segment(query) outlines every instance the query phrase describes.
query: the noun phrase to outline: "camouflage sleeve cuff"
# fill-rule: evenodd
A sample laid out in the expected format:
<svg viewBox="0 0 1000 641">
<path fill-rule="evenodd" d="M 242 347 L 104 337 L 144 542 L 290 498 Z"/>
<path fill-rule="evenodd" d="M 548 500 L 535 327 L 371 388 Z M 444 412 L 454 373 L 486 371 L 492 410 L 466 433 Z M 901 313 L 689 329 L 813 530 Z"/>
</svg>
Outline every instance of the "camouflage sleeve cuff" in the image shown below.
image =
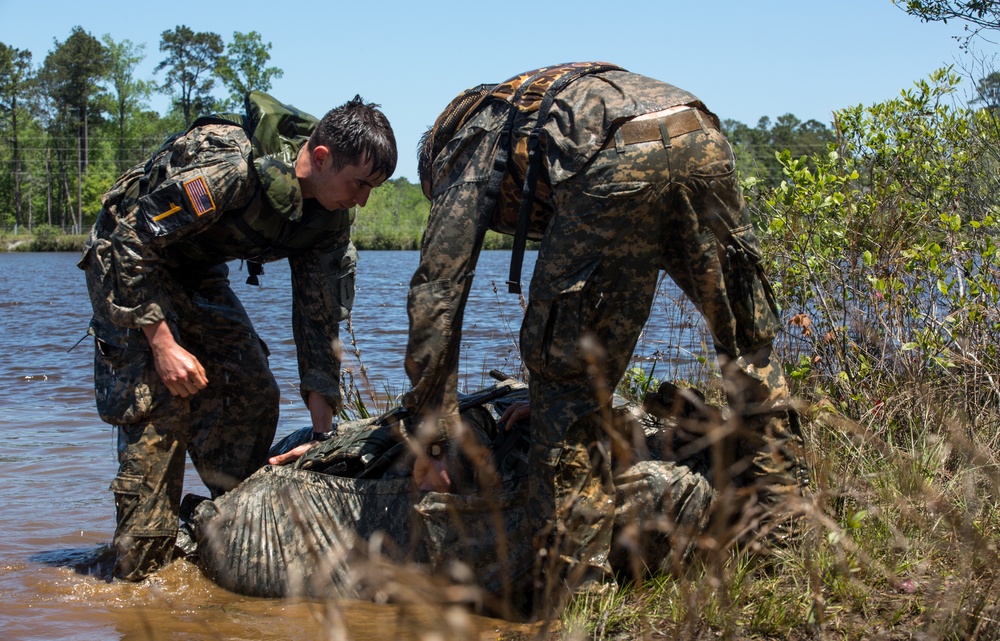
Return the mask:
<svg viewBox="0 0 1000 641">
<path fill-rule="evenodd" d="M 161 305 L 155 302 L 150 302 L 134 307 L 123 307 L 110 302 L 108 306 L 111 321 L 117 326 L 129 328 L 138 328 L 154 324 L 167 318 L 166 314 Z"/>
<path fill-rule="evenodd" d="M 304 402 L 308 402 L 308 396 L 310 392 L 315 392 L 321 395 L 333 409 L 335 417 L 341 412 L 343 404 L 339 383 L 339 378 L 317 370 L 310 370 L 303 375 L 300 385 L 300 393 Z"/>
</svg>

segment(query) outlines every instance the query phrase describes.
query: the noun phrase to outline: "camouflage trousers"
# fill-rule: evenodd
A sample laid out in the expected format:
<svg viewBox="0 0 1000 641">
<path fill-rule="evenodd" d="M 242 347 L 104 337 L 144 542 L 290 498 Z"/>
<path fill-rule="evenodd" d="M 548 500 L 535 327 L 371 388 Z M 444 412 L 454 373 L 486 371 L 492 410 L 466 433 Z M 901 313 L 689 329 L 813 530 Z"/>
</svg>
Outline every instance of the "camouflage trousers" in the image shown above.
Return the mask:
<svg viewBox="0 0 1000 641">
<path fill-rule="evenodd" d="M 230 489 L 263 465 L 278 422 L 279 389 L 268 368 L 266 348 L 259 339 L 241 303 L 229 287 L 227 265 L 214 266 L 166 284 L 176 317 L 168 320 L 179 343 L 199 359 L 207 372 L 208 386 L 189 398 L 173 397 L 155 371 L 149 347 L 141 330 L 115 327 L 102 310 L 108 269 L 99 244 L 87 268 L 87 279 L 95 310 L 91 332 L 96 336 L 95 385 L 98 410 L 103 420 L 117 427 L 119 471 L 110 488 L 115 496 L 117 525 L 113 542 L 118 554 L 114 571 L 116 577 L 138 581 L 171 561 L 176 538 L 186 456 L 190 455 L 193 465 L 214 497 Z"/>
<path fill-rule="evenodd" d="M 733 411 L 742 417 L 747 438 L 741 451 L 752 460 L 735 473 L 748 477 L 768 473 L 791 484 L 788 461 L 774 462 L 775 443 L 801 439 L 789 425 L 788 414 L 780 404 L 789 396 L 778 364 L 769 350 L 779 324 L 774 298 L 760 266 L 760 250 L 740 191 L 731 147 L 720 132 L 708 125 L 703 129 L 666 140 L 611 146 L 597 154 L 581 173 L 553 188 L 554 213 L 539 250 L 520 338 L 523 358 L 530 373 L 532 452 L 532 499 L 543 563 L 569 587 L 607 572 L 616 499 L 609 459 L 610 395 L 625 371 L 652 306 L 660 269 L 664 269 L 698 308 L 712 333 Z"/>
</svg>

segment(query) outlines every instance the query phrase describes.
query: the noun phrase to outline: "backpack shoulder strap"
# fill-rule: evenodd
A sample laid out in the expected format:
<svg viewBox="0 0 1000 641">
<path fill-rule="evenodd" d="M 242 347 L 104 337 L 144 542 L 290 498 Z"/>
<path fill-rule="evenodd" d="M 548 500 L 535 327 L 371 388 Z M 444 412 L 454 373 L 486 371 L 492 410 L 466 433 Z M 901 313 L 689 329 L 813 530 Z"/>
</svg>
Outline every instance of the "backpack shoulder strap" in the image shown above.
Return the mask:
<svg viewBox="0 0 1000 641">
<path fill-rule="evenodd" d="M 510 82 L 500 84 L 494 90 L 493 95 L 499 95 L 498 90 L 508 87 L 513 88 L 513 96 L 509 101 L 514 105 L 509 110 L 508 115 L 501 133 L 484 197 L 480 201 L 479 219 L 482 220 L 489 217 L 496 208 L 501 184 L 508 169 L 508 165 L 512 144 L 513 127 L 519 111 L 515 106 L 534 81 L 542 75 L 545 69 L 537 71 L 518 86 L 511 87 Z"/>
<path fill-rule="evenodd" d="M 541 164 L 540 137 L 556 94 L 571 82 L 584 75 L 613 70 L 622 70 L 622 68 L 608 63 L 594 62 L 592 63 L 575 63 L 558 67 L 553 70 L 558 73 L 553 75 L 552 70 L 546 70 L 525 82 L 517 93 L 521 95 L 539 80 L 550 80 L 550 84 L 543 88 L 544 94 L 538 107 L 537 119 L 528 139 L 528 160 L 522 190 L 512 252 L 510 270 L 507 283 L 509 293 L 521 294 L 520 280 L 531 212 Z"/>
</svg>

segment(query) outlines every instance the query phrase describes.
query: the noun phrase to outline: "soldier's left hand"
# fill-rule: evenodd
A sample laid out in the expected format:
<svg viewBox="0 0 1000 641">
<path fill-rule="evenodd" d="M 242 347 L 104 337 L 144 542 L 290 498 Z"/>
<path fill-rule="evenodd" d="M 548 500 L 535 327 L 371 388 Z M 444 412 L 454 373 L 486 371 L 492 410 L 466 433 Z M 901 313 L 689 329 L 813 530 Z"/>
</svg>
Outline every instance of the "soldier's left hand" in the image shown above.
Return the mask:
<svg viewBox="0 0 1000 641">
<path fill-rule="evenodd" d="M 268 458 L 268 464 L 273 465 L 284 465 L 292 463 L 300 458 L 310 449 L 317 444 L 317 441 L 313 441 L 299 446 L 285 453 L 272 457 Z"/>
</svg>

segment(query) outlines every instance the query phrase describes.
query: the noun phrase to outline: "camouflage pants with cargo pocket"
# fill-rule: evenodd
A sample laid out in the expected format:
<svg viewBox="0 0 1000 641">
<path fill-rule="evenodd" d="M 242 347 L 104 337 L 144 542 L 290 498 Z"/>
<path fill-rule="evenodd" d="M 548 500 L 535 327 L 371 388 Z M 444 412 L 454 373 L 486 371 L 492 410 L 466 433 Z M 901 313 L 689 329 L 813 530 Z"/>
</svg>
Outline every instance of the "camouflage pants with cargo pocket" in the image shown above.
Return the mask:
<svg viewBox="0 0 1000 641">
<path fill-rule="evenodd" d="M 764 477 L 775 483 L 794 485 L 793 464 L 785 454 L 802 440 L 782 403 L 789 395 L 770 345 L 778 329 L 778 311 L 760 265 L 760 252 L 737 180 L 733 153 L 724 136 L 703 117 L 704 129 L 667 139 L 625 145 L 620 139 L 599 152 L 579 174 L 553 188 L 554 213 L 540 247 L 531 283 L 530 298 L 520 337 L 523 357 L 529 371 L 532 412 L 532 498 L 537 516 L 548 586 L 555 576 L 570 588 L 607 572 L 615 502 L 607 436 L 611 423 L 608 408 L 611 393 L 625 371 L 652 306 L 660 269 L 665 270 L 702 313 L 713 336 L 733 413 L 743 418 L 742 445 L 734 447 L 748 458 L 742 467 L 732 467 L 733 481 L 749 485 Z"/>
<path fill-rule="evenodd" d="M 91 332 L 96 336 L 95 385 L 98 410 L 103 420 L 117 427 L 119 471 L 110 488 L 115 496 L 117 525 L 113 540 L 117 553 L 114 576 L 138 581 L 171 561 L 176 538 L 186 456 L 190 455 L 193 465 L 214 497 L 234 487 L 264 463 L 278 420 L 279 389 L 268 367 L 266 348 L 257 335 L 241 303 L 230 288 L 226 264 L 179 273 L 166 286 L 176 318 L 167 319 L 179 343 L 203 363 L 209 386 L 188 398 L 173 397 L 157 375 L 143 331 L 115 326 L 103 312 L 108 279 L 114 277 L 107 254 L 108 242 L 98 238 L 87 261 L 99 261 L 87 267 L 87 280 L 95 311 Z"/>
</svg>

